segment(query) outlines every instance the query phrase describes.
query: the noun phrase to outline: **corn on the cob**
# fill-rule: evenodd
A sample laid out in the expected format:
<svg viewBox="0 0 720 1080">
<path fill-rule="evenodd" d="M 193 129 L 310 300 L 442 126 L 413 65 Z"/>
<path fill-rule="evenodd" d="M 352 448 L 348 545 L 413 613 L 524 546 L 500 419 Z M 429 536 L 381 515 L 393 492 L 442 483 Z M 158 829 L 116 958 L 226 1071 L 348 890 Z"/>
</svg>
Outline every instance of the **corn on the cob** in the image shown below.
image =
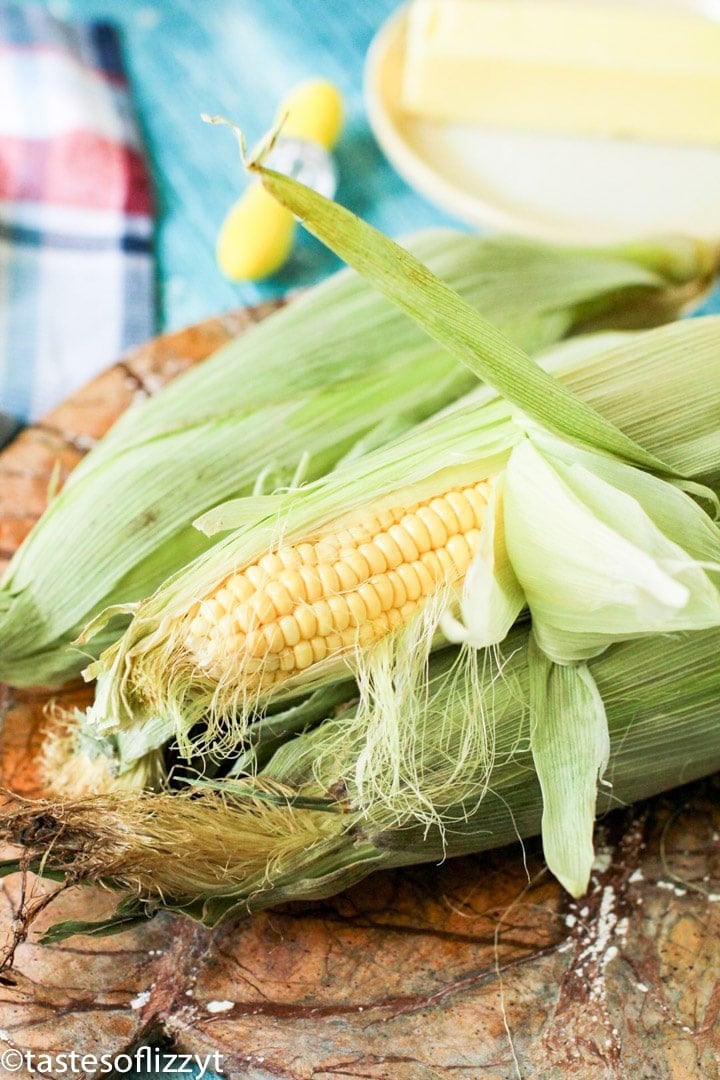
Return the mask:
<svg viewBox="0 0 720 1080">
<path fill-rule="evenodd" d="M 0 589 L 0 679 L 19 685 L 58 684 L 78 674 L 88 655 L 70 646 L 85 624 L 105 606 L 138 601 L 210 544 L 191 526 L 194 519 L 225 499 L 250 494 L 263 478 L 268 487 L 290 484 L 301 460 L 306 460 L 305 480 L 323 475 L 342 458 L 381 444 L 470 389 L 474 378 L 356 276 L 344 271 L 184 376 L 158 396 L 132 408 L 85 458 L 13 560 Z M 487 240 L 437 231 L 419 238 L 410 245 L 444 279 L 524 348 L 534 353 L 582 327 L 655 325 L 671 318 L 703 293 L 716 271 L 717 251 L 699 242 L 683 240 L 590 252 L 563 250 L 506 239 Z M 98 651 L 119 635 L 124 623 L 116 618 L 91 645 Z"/>
<path fill-rule="evenodd" d="M 412 811 L 401 815 L 383 803 L 360 804 L 355 778 L 368 735 L 365 723 L 350 706 L 300 736 L 288 737 L 256 778 L 240 777 L 174 793 L 113 793 L 80 800 L 47 801 L 21 806 L 2 823 L 3 836 L 26 847 L 41 869 L 74 873 L 80 880 L 111 882 L 133 894 L 124 901 L 122 916 L 150 917 L 160 906 L 178 910 L 212 926 L 229 913 L 247 913 L 289 901 L 330 896 L 376 870 L 482 851 L 539 833 L 543 801 L 529 750 L 528 669 L 528 629 L 519 627 L 509 637 L 501 676 L 494 667 L 486 671 L 479 694 L 494 704 L 485 719 L 492 732 L 495 755 L 470 758 L 463 752 L 468 716 L 465 678 L 449 679 L 459 659 L 452 648 L 435 654 L 431 660 L 429 696 L 423 724 L 414 730 L 423 790 L 453 789 L 434 823 L 418 823 Z M 617 645 L 589 665 L 606 703 L 612 750 L 600 811 L 641 799 L 720 768 L 720 728 L 717 723 L 717 702 L 720 695 L 719 632 L 652 638 Z M 59 925 L 56 939 L 88 929 L 80 923 Z"/>
<path fill-rule="evenodd" d="M 275 697 L 276 712 L 230 734 L 248 737 L 232 770 L 238 781 L 209 783 L 221 791 L 207 795 L 195 779 L 188 794 L 115 798 L 18 813 L 9 833 L 88 879 L 109 878 L 137 890 L 139 915 L 161 896 L 211 923 L 235 906 L 246 910 L 291 897 L 326 895 L 385 861 L 396 864 L 481 848 L 508 838 L 495 814 L 515 833 L 542 829 L 555 873 L 577 894 L 587 880 L 597 779 L 604 766 L 609 722 L 619 760 L 640 729 L 643 765 L 654 736 L 666 743 L 670 719 L 698 721 L 679 767 L 683 778 L 701 773 L 716 761 L 717 631 L 669 636 L 663 631 L 720 626 L 720 532 L 706 514 L 678 487 L 631 467 L 616 455 L 707 479 L 720 473 L 717 385 L 706 383 L 706 364 L 720 352 L 720 319 L 680 325 L 612 351 L 553 361 L 571 386 L 576 379 L 600 407 L 601 417 L 536 371 L 441 289 L 439 309 L 422 267 L 401 282 L 391 263 L 373 263 L 372 238 L 330 216 L 358 259 L 381 286 L 439 338 L 466 355 L 473 354 L 473 331 L 500 349 L 484 365 L 527 417 L 485 388 L 407 436 L 301 491 L 237 503 L 205 517 L 205 528 L 241 527 L 140 606 L 126 637 L 94 667 L 102 676 L 91 721 L 122 741 L 125 767 L 175 734 L 181 754 L 204 744 L 212 769 L 221 768 L 216 712 L 225 708 L 228 723 L 244 692 L 220 639 L 215 647 L 206 624 L 218 614 L 217 591 L 263 590 L 269 603 L 245 606 L 254 619 L 277 611 L 264 573 L 287 570 L 278 552 L 300 558 L 300 544 L 312 544 L 311 557 L 328 554 L 328 531 L 345 530 L 359 545 L 372 543 L 366 528 L 392 530 L 398 506 L 415 510 L 452 489 L 482 488 L 475 552 L 463 584 L 460 630 L 474 646 L 509 639 L 510 658 L 496 670 L 496 653 L 464 649 L 436 659 L 427 655 L 437 624 L 413 617 L 402 634 L 389 631 L 370 649 L 357 649 L 358 704 L 294 739 L 338 674 L 326 658 L 287 679 L 292 691 Z M 623 358 L 649 373 L 653 401 L 624 400 Z M 679 761 L 667 756 L 641 785 L 631 767 L 634 796 L 665 784 Z M 533 617 L 532 631 L 509 629 L 525 601 Z M 579 449 L 541 429 L 544 421 L 585 446 Z M 178 873 L 177 855 L 190 846 L 195 858 Z M 263 689 L 252 671 L 249 696 L 263 701 Z M 328 581 L 343 603 L 340 574 Z M 321 687 L 303 701 L 292 700 L 306 687 Z M 534 507 L 528 521 L 523 517 L 523 494 Z M 558 403 L 568 404 L 568 415 L 552 417 Z M 545 386 L 552 406 L 533 395 Z M 629 794 L 617 770 L 616 793 Z M 274 588 L 275 601 L 294 600 Z M 716 740 L 706 743 L 710 717 Z M 559 819 L 567 833 L 557 845 Z M 624 433 L 610 422 L 622 415 Z M 678 350 L 686 365 L 678 377 Z"/>
<path fill-rule="evenodd" d="M 203 671 L 216 680 L 243 679 L 248 689 L 263 688 L 291 677 L 330 656 L 376 643 L 389 632 L 409 620 L 443 583 L 450 585 L 464 578 L 475 552 L 491 485 L 482 481 L 467 487 L 455 488 L 407 508 L 393 507 L 345 529 L 322 533 L 316 541 L 282 546 L 226 579 L 190 613 L 185 645 Z"/>
<path fill-rule="evenodd" d="M 370 453 L 300 491 L 251 505 L 259 517 L 226 538 L 141 605 L 127 633 L 89 672 L 100 677 L 90 722 L 100 731 L 128 733 L 138 754 L 143 754 L 149 730 L 155 743 L 175 736 L 186 754 L 219 740 L 231 747 L 243 736 L 254 709 L 335 677 L 348 677 L 362 651 L 387 635 L 394 640 L 414 618 L 428 614 L 427 639 L 435 637 L 433 596 L 446 601 L 483 567 L 491 567 L 489 592 L 475 581 L 459 624 L 446 617 L 442 624 L 453 637 L 485 645 L 502 636 L 526 602 L 504 551 L 503 473 L 525 437 L 507 405 L 485 389 L 391 445 Z M 716 431 L 717 387 L 707 385 L 706 368 L 720 348 L 720 318 L 685 322 L 645 334 L 628 343 L 584 355 L 562 351 L 549 362 L 569 385 L 583 388 L 609 416 L 622 415 L 628 429 L 650 447 L 662 447 L 672 465 L 698 465 L 698 446 L 703 448 L 702 480 L 720 477 L 720 444 Z M 444 555 L 421 550 L 410 537 L 372 545 L 377 531 L 398 537 L 402 518 L 416 507 L 439 508 L 443 495 L 450 510 L 459 490 L 476 490 L 474 511 L 436 515 L 469 535 L 450 539 Z M 715 527 L 689 499 L 666 485 L 662 499 L 683 500 L 674 510 L 687 527 L 682 539 L 663 518 L 661 534 L 690 547 L 690 559 L 710 560 L 720 553 Z M 696 580 L 704 610 L 687 608 L 688 625 L 707 625 L 713 618 L 715 586 L 703 577 Z M 610 475 L 606 461 L 592 458 L 588 466 L 628 492 L 636 482 L 634 470 Z M 647 408 L 635 397 L 634 380 L 653 379 L 654 398 Z M 557 533 L 557 522 L 542 522 L 539 508 L 534 548 Z M 659 496 L 638 490 L 631 497 L 650 510 Z M 631 407 L 621 391 L 629 368 L 632 373 Z M 404 572 L 389 564 L 388 552 L 407 561 Z M 223 528 L 232 522 L 232 508 L 217 513 Z M 682 410 L 678 408 L 679 378 L 686 387 Z M 407 572 L 412 594 L 401 591 L 402 574 Z M 701 538 L 687 522 L 697 513 Z M 601 629 L 615 639 L 620 631 L 609 624 Z M 486 625 L 492 607 L 499 613 L 492 627 Z M 581 558 L 586 537 L 573 542 Z M 443 573 L 443 561 L 454 568 L 448 579 Z M 680 376 L 676 361 L 681 354 L 686 360 Z M 522 551 L 512 554 L 517 565 L 523 564 Z M 575 468 L 587 467 L 578 451 Z M 473 629 L 473 611 L 484 625 Z M 607 568 L 607 581 L 614 580 L 615 568 Z M 285 566 L 295 560 L 317 565 Z M 532 581 L 523 575 L 532 597 Z M 627 507 L 618 516 L 630 519 Z"/>
<path fill-rule="evenodd" d="M 453 795 L 465 757 L 477 761 L 487 749 L 484 726 L 468 725 L 459 763 L 445 773 L 438 789 L 422 782 L 424 752 L 407 718 L 424 710 L 427 655 L 441 625 L 450 638 L 478 648 L 500 644 L 525 606 L 534 621 L 530 653 L 531 748 L 543 794 L 543 837 L 549 866 L 575 896 L 584 890 L 593 860 L 592 833 L 598 781 L 607 766 L 609 745 L 606 709 L 586 662 L 616 642 L 671 631 L 696 630 L 720 626 L 720 530 L 686 493 L 634 466 L 672 475 L 675 467 L 552 380 L 419 265 L 370 232 L 335 207 L 325 211 L 312 194 L 296 198 L 292 181 L 288 205 L 304 212 L 394 301 L 506 397 L 496 400 L 489 390 L 470 407 L 455 407 L 391 447 L 378 451 L 295 496 L 268 506 L 254 530 L 247 507 L 235 508 L 241 529 L 206 560 L 141 607 L 125 641 L 91 670 L 103 674 L 91 720 L 101 730 L 143 728 L 143 719 L 152 715 L 156 736 L 164 718 L 184 754 L 198 746 L 219 754 L 245 735 L 254 707 L 286 681 L 289 693 L 329 678 L 347 646 L 330 621 L 334 649 L 318 634 L 317 655 L 310 640 L 299 657 L 288 651 L 286 675 L 260 632 L 254 663 L 227 664 L 224 645 L 210 643 L 207 617 L 221 616 L 220 636 L 235 623 L 213 595 L 218 583 L 232 602 L 229 578 L 249 591 L 263 584 L 262 575 L 250 582 L 246 572 L 279 533 L 291 544 L 313 540 L 344 512 L 363 516 L 373 483 L 381 499 L 376 511 L 420 503 L 448 488 L 487 484 L 488 500 L 462 587 L 461 618 L 428 600 L 440 594 L 440 584 L 431 582 L 418 618 L 396 628 L 367 626 L 369 648 L 359 641 L 354 661 L 360 692 L 359 716 L 367 718 L 366 745 L 358 758 L 356 784 L 361 810 L 383 807 L 444 827 L 441 808 Z M 273 621 L 276 608 L 268 595 L 264 610 L 245 607 L 244 614 Z M 328 584 L 340 604 L 340 579 L 316 584 L 320 601 Z M 471 695 L 470 715 L 484 714 Z M 286 648 L 281 630 L 276 637 L 279 652 Z M 316 634 L 315 615 L 310 615 L 308 632 Z M 715 432 L 712 460 L 720 450 Z M 403 480 L 408 500 L 398 498 Z"/>
</svg>

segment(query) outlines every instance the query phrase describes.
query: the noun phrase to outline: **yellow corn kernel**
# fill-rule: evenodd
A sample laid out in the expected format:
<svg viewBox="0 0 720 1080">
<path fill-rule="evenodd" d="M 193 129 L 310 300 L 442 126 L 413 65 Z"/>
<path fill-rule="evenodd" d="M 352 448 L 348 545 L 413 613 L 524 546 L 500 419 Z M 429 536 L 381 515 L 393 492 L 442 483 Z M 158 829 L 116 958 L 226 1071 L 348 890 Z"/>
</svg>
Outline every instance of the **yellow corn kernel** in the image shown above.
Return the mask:
<svg viewBox="0 0 720 1080">
<path fill-rule="evenodd" d="M 359 587 L 358 591 L 358 595 L 365 605 L 367 612 L 367 618 L 371 620 L 375 619 L 381 615 L 383 611 L 383 606 L 379 596 L 376 590 L 370 582 L 366 582 Z"/>
<path fill-rule="evenodd" d="M 296 672 L 296 659 L 294 653 L 293 648 L 285 648 L 280 654 L 280 671 L 289 674 Z"/>
<path fill-rule="evenodd" d="M 276 579 L 279 575 L 286 567 L 286 563 L 280 554 L 274 552 L 270 552 L 262 556 L 258 561 L 258 565 L 267 572 L 269 579 Z"/>
<path fill-rule="evenodd" d="M 382 611 L 389 611 L 393 606 L 393 602 L 394 590 L 388 574 L 379 574 L 372 577 L 369 582 L 373 587 L 380 601 Z"/>
<path fill-rule="evenodd" d="M 251 630 L 257 626 L 257 616 L 253 609 L 246 603 L 242 603 L 237 606 L 235 613 L 235 619 L 237 624 L 238 632 L 246 636 Z"/>
<path fill-rule="evenodd" d="M 407 592 L 402 578 L 396 569 L 389 572 L 387 576 L 393 590 L 393 608 L 399 610 L 407 600 Z"/>
<path fill-rule="evenodd" d="M 355 576 L 358 583 L 366 579 L 371 575 L 371 571 L 369 563 L 359 551 L 350 551 L 345 558 L 345 561 Z"/>
<path fill-rule="evenodd" d="M 349 609 L 346 600 L 344 596 L 337 595 L 335 596 L 329 596 L 327 600 L 332 616 L 334 625 L 337 632 L 341 633 L 349 627 L 351 623 L 351 618 Z"/>
<path fill-rule="evenodd" d="M 317 636 L 311 639 L 310 643 L 313 654 L 313 662 L 319 662 L 324 659 L 327 653 L 327 647 L 325 638 Z"/>
<path fill-rule="evenodd" d="M 257 622 L 261 625 L 271 622 L 276 618 L 276 613 L 274 607 L 267 594 L 263 591 L 257 591 L 247 602 L 247 607 L 251 609 L 255 614 Z"/>
<path fill-rule="evenodd" d="M 363 600 L 358 591 L 349 593 L 346 597 L 346 600 L 351 619 L 351 625 L 358 627 L 365 623 L 368 617 L 367 613 L 367 609 Z"/>
<path fill-rule="evenodd" d="M 295 603 L 291 594 L 278 579 L 274 581 L 269 581 L 265 587 L 267 595 L 274 608 L 275 612 L 278 617 L 291 614 L 294 609 Z"/>
<path fill-rule="evenodd" d="M 420 560 L 421 564 L 425 567 L 435 581 L 442 581 L 444 574 L 444 570 L 443 565 L 436 551 L 432 550 L 422 554 Z"/>
<path fill-rule="evenodd" d="M 299 643 L 301 639 L 301 634 L 297 619 L 289 615 L 283 617 L 277 622 L 285 641 L 286 646 L 292 647 Z"/>
<path fill-rule="evenodd" d="M 457 517 L 460 527 L 458 531 L 463 533 L 469 531 L 475 524 L 473 512 L 476 508 L 471 497 L 465 499 L 462 492 L 456 491 L 451 491 L 447 493 L 447 502 Z"/>
<path fill-rule="evenodd" d="M 402 563 L 403 559 L 402 551 L 390 534 L 386 532 L 377 536 L 375 540 L 375 545 L 381 552 L 385 558 L 388 570 L 393 570 Z"/>
<path fill-rule="evenodd" d="M 199 617 L 207 620 L 211 622 L 218 622 L 224 615 L 226 610 L 217 598 L 209 598 L 202 603 Z"/>
<path fill-rule="evenodd" d="M 297 572 L 303 580 L 305 591 L 306 600 L 311 603 L 319 599 L 323 596 L 323 587 L 315 565 L 306 565 L 299 568 Z"/>
<path fill-rule="evenodd" d="M 357 627 L 351 625 L 341 632 L 340 636 L 343 644 L 343 649 L 348 650 L 352 649 L 355 646 L 357 638 Z"/>
<path fill-rule="evenodd" d="M 447 543 L 448 535 L 448 530 L 444 521 L 430 506 L 420 506 L 416 512 L 416 516 L 422 521 L 429 533 L 431 542 L 428 550 L 435 550 L 443 546 Z"/>
<path fill-rule="evenodd" d="M 345 592 L 357 587 L 360 579 L 355 573 L 347 561 L 341 560 L 333 564 L 333 568 L 337 574 L 340 582 L 340 591 Z"/>
<path fill-rule="evenodd" d="M 446 549 L 454 563 L 457 570 L 461 572 L 463 567 L 467 568 L 469 561 L 469 549 L 464 534 L 457 534 L 449 538 Z"/>
<path fill-rule="evenodd" d="M 403 518 L 400 524 L 392 526 L 388 531 L 389 536 L 396 542 L 402 553 L 403 559 L 407 562 L 411 562 L 418 558 L 419 554 L 418 550 L 414 543 L 412 538 L 406 527 L 406 518 Z"/>
<path fill-rule="evenodd" d="M 326 597 L 337 594 L 340 590 L 340 580 L 338 575 L 331 564 L 317 564 L 316 571 L 321 587 L 321 596 Z"/>
<path fill-rule="evenodd" d="M 279 621 L 270 624 L 263 627 L 261 632 L 265 648 L 265 653 L 278 654 L 283 650 L 286 644 L 286 640 Z"/>
<path fill-rule="evenodd" d="M 441 567 L 441 570 L 445 580 L 452 580 L 456 574 L 456 567 L 446 545 L 441 548 L 438 548 L 434 553 Z"/>
<path fill-rule="evenodd" d="M 296 552 L 301 566 L 313 566 L 317 565 L 317 559 L 314 545 L 305 542 L 297 545 Z"/>
<path fill-rule="evenodd" d="M 383 574 L 387 569 L 387 562 L 380 548 L 374 543 L 364 543 L 359 546 L 358 551 L 368 564 L 371 574 Z"/>
<path fill-rule="evenodd" d="M 308 640 L 317 634 L 318 628 L 317 619 L 312 607 L 306 604 L 301 604 L 295 613 L 295 617 L 303 640 Z"/>
<path fill-rule="evenodd" d="M 434 579 L 433 576 L 421 560 L 417 560 L 411 565 L 420 583 L 420 596 L 427 596 L 431 594 L 434 588 L 437 583 L 437 579 Z"/>
<path fill-rule="evenodd" d="M 314 545 L 316 558 L 318 566 L 331 564 L 337 559 L 339 549 L 337 544 L 332 540 L 330 541 L 319 541 Z"/>
<path fill-rule="evenodd" d="M 254 565 L 247 568 L 245 577 L 255 591 L 263 589 L 269 580 L 269 576 L 266 570 L 258 565 Z"/>
<path fill-rule="evenodd" d="M 397 573 L 400 577 L 405 588 L 408 601 L 414 601 L 420 598 L 422 591 L 420 580 L 412 564 L 408 562 L 403 564 L 397 568 Z"/>
<path fill-rule="evenodd" d="M 429 551 L 433 547 L 429 531 L 423 522 L 417 514 L 412 514 L 406 516 L 403 520 L 403 524 L 405 529 L 410 536 L 419 554 Z"/>
<path fill-rule="evenodd" d="M 267 643 L 262 633 L 257 630 L 253 630 L 247 636 L 245 642 L 245 649 L 249 655 L 259 660 L 263 658 L 268 651 L 267 647 Z"/>
<path fill-rule="evenodd" d="M 296 568 L 288 568 L 281 572 L 278 578 L 279 581 L 288 592 L 292 596 L 298 600 L 307 601 L 307 595 L 305 591 L 305 585 L 303 580 Z"/>
<path fill-rule="evenodd" d="M 331 607 L 327 599 L 321 599 L 312 604 L 312 609 L 316 619 L 317 625 L 316 635 L 324 638 L 333 632 L 336 628 Z"/>
<path fill-rule="evenodd" d="M 311 666 L 314 660 L 312 647 L 310 641 L 303 641 L 294 647 L 293 652 L 295 657 L 297 670 L 301 671 Z"/>
<path fill-rule="evenodd" d="M 449 499 L 451 493 L 450 492 L 439 498 L 434 498 L 428 501 L 425 505 L 435 513 L 443 522 L 447 529 L 448 536 L 453 535 L 461 529 L 461 524 L 454 511 Z"/>
<path fill-rule="evenodd" d="M 375 643 L 383 633 L 379 633 L 371 621 L 361 624 L 357 629 L 357 640 L 356 644 L 361 648 L 365 648 Z"/>
</svg>

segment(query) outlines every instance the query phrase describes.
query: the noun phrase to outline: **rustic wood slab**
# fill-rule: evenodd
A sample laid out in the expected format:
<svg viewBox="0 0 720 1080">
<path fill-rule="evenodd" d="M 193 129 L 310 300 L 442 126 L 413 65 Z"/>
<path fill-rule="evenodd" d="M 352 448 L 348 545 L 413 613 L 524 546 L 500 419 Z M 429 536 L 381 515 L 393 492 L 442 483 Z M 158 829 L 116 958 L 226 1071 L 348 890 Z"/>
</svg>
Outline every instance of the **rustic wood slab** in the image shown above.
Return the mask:
<svg viewBox="0 0 720 1080">
<path fill-rule="evenodd" d="M 26 943 L 18 949 L 14 971 L 0 980 L 0 1035 L 22 1050 L 120 1053 L 144 1038 L 164 1033 L 180 1053 L 220 1053 L 226 1074 L 249 1080 L 336 1080 L 341 1077 L 411 1080 L 526 1077 L 648 1080 L 720 1077 L 720 786 L 717 777 L 609 816 L 597 829 L 597 869 L 587 898 L 573 903 L 545 873 L 537 844 L 410 870 L 381 873 L 329 902 L 293 905 L 209 931 L 180 918 L 160 917 L 147 926 L 106 939 L 76 938 L 55 947 Z M 102 375 L 0 454 L 0 555 L 7 560 L 45 506 L 49 480 L 58 463 L 63 478 L 126 407 L 168 381 L 264 315 L 266 309 L 244 310 L 156 340 Z M 3 785 L 29 797 L 41 794 L 35 762 L 42 740 L 47 694 L 3 688 L 0 701 L 4 723 L 0 756 Z M 115 899 L 97 888 L 65 891 L 38 919 L 35 931 L 67 918 L 99 919 L 112 911 Z M 3 924 L 8 933 L 21 900 L 22 880 L 17 875 L 2 882 Z M 87 704 L 87 687 L 70 687 L 55 696 L 66 706 Z M 33 879 L 26 885 L 38 898 L 56 887 Z"/>
</svg>

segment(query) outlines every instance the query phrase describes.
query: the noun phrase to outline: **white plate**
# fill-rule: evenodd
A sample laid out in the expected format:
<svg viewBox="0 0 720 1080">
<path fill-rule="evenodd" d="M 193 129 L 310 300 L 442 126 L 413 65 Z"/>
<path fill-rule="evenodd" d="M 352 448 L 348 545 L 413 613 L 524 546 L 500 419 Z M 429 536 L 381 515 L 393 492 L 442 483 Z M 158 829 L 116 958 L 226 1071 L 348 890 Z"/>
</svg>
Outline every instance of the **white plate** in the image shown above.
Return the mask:
<svg viewBox="0 0 720 1080">
<path fill-rule="evenodd" d="M 405 13 L 403 9 L 382 26 L 369 51 L 365 73 L 365 98 L 370 124 L 385 154 L 405 180 L 434 203 L 467 223 L 513 231 L 548 241 L 576 243 L 611 243 L 649 235 L 676 233 L 720 238 L 720 149 L 670 146 L 620 140 L 581 138 L 445 125 L 421 121 L 404 114 L 399 105 L 405 31 Z"/>
</svg>

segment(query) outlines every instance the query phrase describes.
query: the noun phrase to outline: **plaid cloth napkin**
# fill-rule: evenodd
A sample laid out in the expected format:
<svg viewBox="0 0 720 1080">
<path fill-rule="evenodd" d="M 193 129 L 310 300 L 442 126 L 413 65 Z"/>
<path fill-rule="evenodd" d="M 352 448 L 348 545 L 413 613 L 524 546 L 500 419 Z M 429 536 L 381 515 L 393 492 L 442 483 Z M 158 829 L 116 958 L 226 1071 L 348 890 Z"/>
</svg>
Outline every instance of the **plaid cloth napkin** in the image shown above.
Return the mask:
<svg viewBox="0 0 720 1080">
<path fill-rule="evenodd" d="M 39 7 L 0 4 L 0 412 L 21 422 L 36 419 L 129 348 L 152 336 L 154 320 L 151 197 L 115 30 L 103 23 L 64 25 Z"/>
</svg>

